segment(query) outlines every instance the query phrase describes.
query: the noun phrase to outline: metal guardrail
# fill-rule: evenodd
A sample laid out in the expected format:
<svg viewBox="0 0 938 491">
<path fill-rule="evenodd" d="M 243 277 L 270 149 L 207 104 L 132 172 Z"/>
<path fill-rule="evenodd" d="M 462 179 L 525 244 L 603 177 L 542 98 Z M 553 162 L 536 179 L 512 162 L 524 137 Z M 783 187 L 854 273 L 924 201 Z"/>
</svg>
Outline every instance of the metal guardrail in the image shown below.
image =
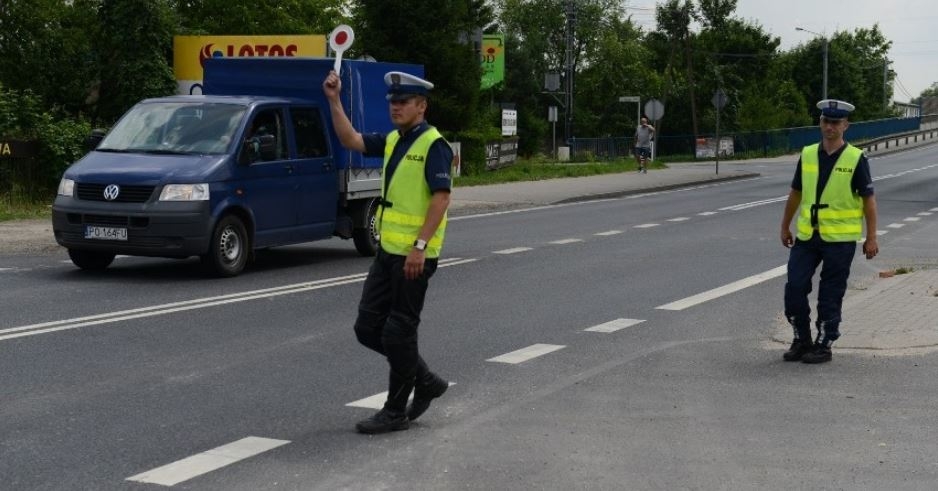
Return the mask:
<svg viewBox="0 0 938 491">
<path fill-rule="evenodd" d="M 879 138 L 866 142 L 860 146 L 868 153 L 888 150 L 892 147 L 897 149 L 900 145 L 907 146 L 938 138 L 938 129 L 927 129 L 914 132 L 888 136 Z"/>
</svg>

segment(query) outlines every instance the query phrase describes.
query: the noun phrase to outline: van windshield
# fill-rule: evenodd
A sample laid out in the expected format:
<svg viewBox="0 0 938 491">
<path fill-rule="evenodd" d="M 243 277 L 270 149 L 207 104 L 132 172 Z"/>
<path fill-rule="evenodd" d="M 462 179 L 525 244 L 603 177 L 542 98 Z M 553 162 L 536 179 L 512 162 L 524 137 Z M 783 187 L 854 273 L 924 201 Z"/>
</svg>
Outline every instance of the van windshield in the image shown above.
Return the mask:
<svg viewBox="0 0 938 491">
<path fill-rule="evenodd" d="M 245 106 L 233 104 L 193 102 L 155 102 L 136 105 L 113 127 L 98 147 L 98 151 L 180 154 L 216 154 L 227 153 L 242 118 L 246 110 Z"/>
</svg>

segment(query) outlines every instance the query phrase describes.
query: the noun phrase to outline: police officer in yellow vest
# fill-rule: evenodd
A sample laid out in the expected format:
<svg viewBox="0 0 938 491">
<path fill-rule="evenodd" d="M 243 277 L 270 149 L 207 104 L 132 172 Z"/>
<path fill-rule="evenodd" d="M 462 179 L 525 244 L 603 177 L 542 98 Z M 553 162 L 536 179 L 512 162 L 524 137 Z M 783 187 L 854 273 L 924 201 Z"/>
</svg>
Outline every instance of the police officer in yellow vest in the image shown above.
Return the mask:
<svg viewBox="0 0 938 491">
<path fill-rule="evenodd" d="M 840 336 L 841 307 L 857 242 L 862 238 L 864 220 L 866 227 L 866 238 L 862 246 L 867 260 L 875 257 L 879 251 L 876 232 L 877 210 L 869 164 L 861 150 L 845 142 L 844 134 L 849 125 L 848 116 L 855 106 L 840 100 L 822 100 L 816 105 L 820 110 L 821 143 L 804 147 L 792 182 L 781 225 L 781 243 L 790 250 L 784 298 L 785 314 L 794 331 L 794 339 L 789 350 L 782 355 L 785 361 L 801 361 L 807 363 L 822 363 L 832 360 L 831 344 Z M 808 295 L 812 290 L 812 279 L 818 266 L 822 264 L 817 301 L 817 337 L 812 341 Z M 796 237 L 791 236 L 790 225 L 796 214 Z"/>
<path fill-rule="evenodd" d="M 380 249 L 366 278 L 354 331 L 360 343 L 385 356 L 390 366 L 389 396 L 382 410 L 355 425 L 359 432 L 370 434 L 407 429 L 410 423 L 426 411 L 432 400 L 444 394 L 450 384 L 429 370 L 418 350 L 417 331 L 429 280 L 436 270 L 446 228 L 446 212 L 450 201 L 452 149 L 437 130 L 425 121 L 428 92 L 434 85 L 421 78 L 401 72 L 389 72 L 383 77 L 387 86 L 390 116 L 397 129 L 388 134 L 361 134 L 353 128 L 340 101 L 341 81 L 333 70 L 322 84 L 329 103 L 333 124 L 343 147 L 370 156 L 383 156 L 382 206 L 378 210 Z M 411 405 L 406 404 L 412 391 L 414 396 Z"/>
</svg>

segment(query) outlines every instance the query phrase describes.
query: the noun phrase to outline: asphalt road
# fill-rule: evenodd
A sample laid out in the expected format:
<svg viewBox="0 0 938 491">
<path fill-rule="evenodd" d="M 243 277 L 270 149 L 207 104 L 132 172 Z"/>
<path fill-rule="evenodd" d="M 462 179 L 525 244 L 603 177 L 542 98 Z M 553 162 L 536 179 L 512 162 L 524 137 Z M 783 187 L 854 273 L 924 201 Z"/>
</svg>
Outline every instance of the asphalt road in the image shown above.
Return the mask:
<svg viewBox="0 0 938 491">
<path fill-rule="evenodd" d="M 782 345 L 769 340 L 780 312 L 787 252 L 778 242 L 778 224 L 794 165 L 764 164 L 757 178 L 619 198 L 495 214 L 454 216 L 449 227 L 444 265 L 433 278 L 421 328 L 421 350 L 431 367 L 456 384 L 408 431 L 374 437 L 355 434 L 354 422 L 371 414 L 369 398 L 386 390 L 386 362 L 356 344 L 351 328 L 363 276 L 371 260 L 358 257 L 348 242 L 332 241 L 266 251 L 244 276 L 222 280 L 203 279 L 195 261 L 123 258 L 102 274 L 77 271 L 63 254 L 0 257 L 0 481 L 6 489 L 161 489 L 154 481 L 191 490 L 339 489 L 933 489 L 938 481 L 938 446 L 934 426 L 938 404 L 938 358 L 933 354 L 878 356 L 836 352 L 834 363 L 818 366 L 781 362 Z M 938 149 L 930 147 L 873 159 L 881 227 L 938 204 Z M 938 218 L 884 231 L 881 258 L 870 261 L 857 257 L 854 279 L 897 261 L 935 260 Z M 544 353 L 517 363 L 504 363 L 502 356 L 526 348 Z M 698 295 L 731 284 L 739 287 L 702 298 Z"/>
</svg>

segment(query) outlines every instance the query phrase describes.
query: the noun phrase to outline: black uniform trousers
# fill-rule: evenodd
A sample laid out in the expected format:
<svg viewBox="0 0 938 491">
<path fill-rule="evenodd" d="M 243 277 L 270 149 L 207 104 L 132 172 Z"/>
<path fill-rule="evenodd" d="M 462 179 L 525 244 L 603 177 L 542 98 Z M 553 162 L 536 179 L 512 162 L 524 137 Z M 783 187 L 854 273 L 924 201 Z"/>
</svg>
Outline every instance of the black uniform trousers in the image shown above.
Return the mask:
<svg viewBox="0 0 938 491">
<path fill-rule="evenodd" d="M 438 259 L 426 258 L 423 273 L 418 279 L 409 280 L 404 277 L 404 264 L 406 257 L 392 254 L 379 250 L 366 278 L 359 307 L 359 312 L 354 329 L 359 342 L 365 346 L 385 356 L 390 366 L 389 393 L 385 409 L 398 413 L 405 411 L 408 398 L 416 382 L 431 377 L 426 362 L 419 356 L 417 331 L 429 280 L 437 268 Z"/>
<path fill-rule="evenodd" d="M 824 242 L 819 234 L 816 230 L 809 240 L 797 240 L 791 249 L 787 269 L 788 278 L 785 288 L 784 303 L 786 318 L 793 327 L 795 339 L 811 340 L 810 320 L 811 312 L 808 296 L 812 289 L 812 279 L 818 265 L 822 265 L 819 283 L 817 313 L 818 343 L 828 346 L 840 336 L 839 329 L 841 318 L 842 301 L 845 293 L 850 269 L 856 250 L 856 242 Z"/>
</svg>

